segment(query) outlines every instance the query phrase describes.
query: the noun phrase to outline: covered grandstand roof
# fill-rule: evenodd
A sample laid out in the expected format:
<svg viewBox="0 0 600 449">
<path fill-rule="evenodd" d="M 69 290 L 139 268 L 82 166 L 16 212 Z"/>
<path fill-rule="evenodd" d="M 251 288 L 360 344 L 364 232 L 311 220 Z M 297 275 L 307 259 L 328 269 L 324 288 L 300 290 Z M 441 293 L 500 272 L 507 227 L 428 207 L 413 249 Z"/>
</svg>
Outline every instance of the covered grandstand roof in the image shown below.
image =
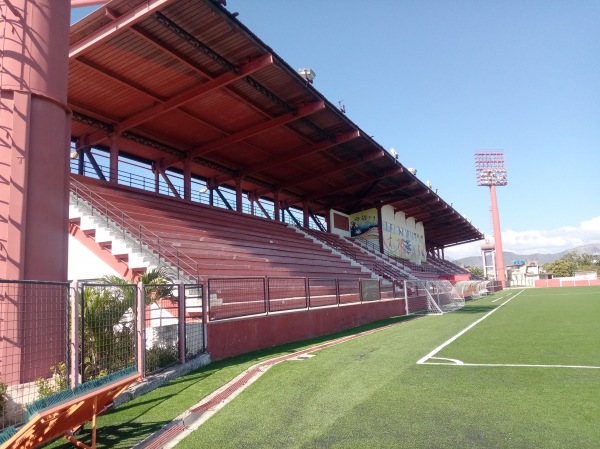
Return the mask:
<svg viewBox="0 0 600 449">
<path fill-rule="evenodd" d="M 260 197 L 273 198 L 276 191 L 284 204 L 300 206 L 307 201 L 314 212 L 325 213 L 331 208 L 348 214 L 387 203 L 424 224 L 428 246 L 444 247 L 482 239 L 483 235 L 463 217 L 364 132 L 219 3 L 211 0 L 114 0 L 71 27 L 68 104 L 73 109 L 72 136 L 82 146 L 108 146 L 112 135 L 117 138 L 120 152 L 146 160 L 159 161 L 162 167 L 183 170 L 185 161 L 192 161 L 191 171 L 209 182 L 208 186 L 241 185 L 243 191 Z"/>
</svg>

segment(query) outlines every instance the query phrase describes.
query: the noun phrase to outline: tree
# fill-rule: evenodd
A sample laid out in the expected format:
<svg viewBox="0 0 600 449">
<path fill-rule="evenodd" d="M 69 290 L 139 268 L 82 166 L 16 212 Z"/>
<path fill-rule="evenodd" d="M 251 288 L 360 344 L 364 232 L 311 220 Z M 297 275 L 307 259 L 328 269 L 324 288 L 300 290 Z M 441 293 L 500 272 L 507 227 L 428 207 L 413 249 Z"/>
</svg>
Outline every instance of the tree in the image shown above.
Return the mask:
<svg viewBox="0 0 600 449">
<path fill-rule="evenodd" d="M 577 264 L 571 259 L 563 257 L 557 261 L 545 264 L 543 267 L 546 272 L 551 274 L 555 277 L 569 277 L 573 275 L 573 271 L 577 268 Z"/>
<path fill-rule="evenodd" d="M 481 278 L 483 278 L 484 274 L 484 273 L 483 269 L 479 267 L 474 267 L 470 266 L 465 268 L 474 276 Z"/>
<path fill-rule="evenodd" d="M 599 257 L 588 254 L 582 254 L 580 255 L 573 251 L 566 254 L 560 259 L 554 262 L 548 263 L 543 266 L 544 270 L 556 277 L 568 277 L 572 276 L 575 270 L 592 270 L 597 271 L 600 277 L 600 262 Z"/>
</svg>

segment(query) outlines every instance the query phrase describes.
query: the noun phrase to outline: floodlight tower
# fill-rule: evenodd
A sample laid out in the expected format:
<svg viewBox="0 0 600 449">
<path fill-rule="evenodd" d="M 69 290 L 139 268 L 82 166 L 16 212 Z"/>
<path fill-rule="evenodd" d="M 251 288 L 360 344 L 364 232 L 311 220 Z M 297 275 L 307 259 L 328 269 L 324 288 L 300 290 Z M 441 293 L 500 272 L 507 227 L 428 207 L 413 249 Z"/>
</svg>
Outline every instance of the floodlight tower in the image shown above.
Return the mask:
<svg viewBox="0 0 600 449">
<path fill-rule="evenodd" d="M 495 246 L 496 276 L 496 280 L 500 281 L 503 287 L 506 287 L 506 280 L 501 237 L 501 232 L 496 193 L 496 186 L 507 186 L 507 175 L 503 152 L 475 152 L 475 159 L 477 182 L 478 186 L 490 186 L 490 192 Z"/>
</svg>

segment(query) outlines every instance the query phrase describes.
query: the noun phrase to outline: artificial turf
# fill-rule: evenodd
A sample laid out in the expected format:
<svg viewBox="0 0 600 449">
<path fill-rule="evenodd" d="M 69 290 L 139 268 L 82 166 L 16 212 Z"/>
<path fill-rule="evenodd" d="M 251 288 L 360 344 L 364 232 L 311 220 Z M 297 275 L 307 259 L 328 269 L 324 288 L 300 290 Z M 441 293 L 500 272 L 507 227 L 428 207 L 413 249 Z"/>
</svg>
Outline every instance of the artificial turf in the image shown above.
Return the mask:
<svg viewBox="0 0 600 449">
<path fill-rule="evenodd" d="M 416 361 L 501 304 L 503 292 L 468 304 L 464 309 L 450 314 L 406 321 L 399 325 L 315 353 L 315 357 L 300 361 L 288 361 L 274 366 L 242 393 L 177 446 L 183 448 L 366 448 L 389 447 L 418 448 L 597 448 L 600 440 L 600 405 L 598 399 L 600 369 L 591 369 L 490 366 L 417 365 Z M 503 363 L 600 364 L 597 323 L 600 300 L 600 289 L 564 289 L 557 293 L 554 289 L 525 291 L 446 347 L 437 355 L 473 363 Z M 209 365 L 129 403 L 100 419 L 99 447 L 130 447 L 248 367 L 262 360 L 327 341 L 332 336 L 263 351 Z"/>
<path fill-rule="evenodd" d="M 416 365 L 417 360 L 496 306 L 494 296 L 470 304 L 461 312 L 413 321 L 318 352 L 314 358 L 277 365 L 181 443 L 177 447 L 266 448 L 388 448 L 596 448 L 600 439 L 600 410 L 597 387 L 600 383 L 600 369 L 586 369 L 433 365 Z M 576 341 L 583 347 L 576 351 L 586 360 L 597 360 L 600 346 L 592 341 L 596 333 L 587 338 L 583 336 Z M 526 311 L 515 298 L 513 314 L 512 302 L 482 322 L 505 321 L 504 314 L 522 316 Z M 524 362 L 535 350 L 526 352 L 528 337 L 522 332 L 510 343 L 519 342 L 519 347 L 505 351 L 503 357 L 518 355 Z M 600 300 L 600 289 L 595 289 L 591 297 L 591 309 L 584 304 L 574 305 L 584 323 L 588 323 Z M 532 304 L 531 312 L 549 319 L 565 313 L 565 308 L 548 306 L 543 314 Z M 511 330 L 500 325 L 495 327 L 496 336 L 491 341 L 503 340 Z M 535 339 L 542 340 L 540 327 L 529 326 Z M 463 343 L 459 337 L 447 350 L 463 348 Z M 547 321 L 546 332 L 561 332 Z M 517 298 L 524 303 L 529 300 L 526 292 Z M 568 356 L 566 341 L 559 355 Z M 482 347 L 488 345 L 489 339 L 480 342 Z M 466 346 L 473 348 L 473 341 L 467 341 Z M 558 364 L 558 356 L 549 359 Z M 544 346 L 538 340 L 535 348 Z M 565 363 L 573 361 L 567 357 Z"/>
</svg>

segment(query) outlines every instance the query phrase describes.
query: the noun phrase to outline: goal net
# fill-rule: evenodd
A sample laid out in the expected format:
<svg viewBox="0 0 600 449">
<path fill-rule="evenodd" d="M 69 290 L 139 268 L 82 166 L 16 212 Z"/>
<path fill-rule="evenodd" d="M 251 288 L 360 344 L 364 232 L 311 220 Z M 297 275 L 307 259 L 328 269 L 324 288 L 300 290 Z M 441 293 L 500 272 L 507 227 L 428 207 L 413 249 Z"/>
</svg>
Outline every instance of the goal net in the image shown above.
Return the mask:
<svg viewBox="0 0 600 449">
<path fill-rule="evenodd" d="M 449 281 L 445 280 L 430 281 L 416 280 L 406 280 L 405 285 L 406 309 L 407 315 L 417 315 L 440 314 L 454 311 L 462 308 L 465 304 L 464 298 L 460 295 Z"/>
</svg>

